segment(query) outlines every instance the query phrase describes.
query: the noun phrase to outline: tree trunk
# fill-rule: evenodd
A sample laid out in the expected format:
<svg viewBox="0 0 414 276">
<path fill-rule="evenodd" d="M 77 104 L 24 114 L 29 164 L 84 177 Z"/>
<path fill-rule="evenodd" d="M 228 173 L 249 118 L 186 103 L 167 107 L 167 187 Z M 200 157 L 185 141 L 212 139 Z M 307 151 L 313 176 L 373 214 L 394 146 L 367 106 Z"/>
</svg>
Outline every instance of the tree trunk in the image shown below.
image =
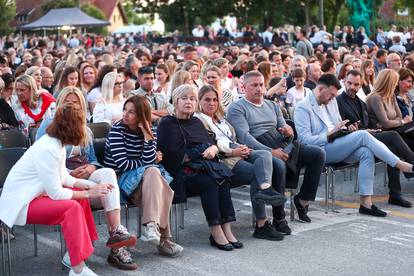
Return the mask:
<svg viewBox="0 0 414 276">
<path fill-rule="evenodd" d="M 310 17 L 309 13 L 310 7 L 310 0 L 306 0 L 305 3 L 305 25 L 307 30 L 309 29 L 310 23 Z"/>
</svg>

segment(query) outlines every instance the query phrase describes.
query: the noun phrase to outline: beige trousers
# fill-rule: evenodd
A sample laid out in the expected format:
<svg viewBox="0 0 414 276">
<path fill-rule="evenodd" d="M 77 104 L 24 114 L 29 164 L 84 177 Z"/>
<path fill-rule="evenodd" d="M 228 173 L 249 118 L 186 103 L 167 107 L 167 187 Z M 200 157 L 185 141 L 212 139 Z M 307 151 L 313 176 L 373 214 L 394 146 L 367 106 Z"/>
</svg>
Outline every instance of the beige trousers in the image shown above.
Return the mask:
<svg viewBox="0 0 414 276">
<path fill-rule="evenodd" d="M 158 168 L 154 167 L 148 167 L 144 173 L 141 185 L 138 192 L 133 193 L 131 198 L 134 203 L 142 209 L 143 213 L 142 223 L 146 224 L 150 222 L 154 222 L 158 224 L 160 228 L 161 238 L 171 238 L 169 222 L 170 211 L 172 203 L 174 192 L 170 187 L 167 181 L 162 176 Z"/>
</svg>

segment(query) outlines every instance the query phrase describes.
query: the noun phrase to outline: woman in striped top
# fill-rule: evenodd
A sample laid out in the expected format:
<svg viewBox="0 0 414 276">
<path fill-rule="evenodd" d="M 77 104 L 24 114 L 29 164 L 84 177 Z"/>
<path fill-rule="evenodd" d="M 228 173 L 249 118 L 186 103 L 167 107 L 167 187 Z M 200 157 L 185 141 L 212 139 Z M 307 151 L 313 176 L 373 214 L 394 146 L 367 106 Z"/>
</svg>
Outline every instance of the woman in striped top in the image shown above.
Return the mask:
<svg viewBox="0 0 414 276">
<path fill-rule="evenodd" d="M 179 255 L 184 248 L 172 242 L 169 221 L 169 215 L 174 192 L 169 185 L 172 179 L 162 166 L 158 164 L 162 159 L 162 152 L 157 152 L 156 133 L 151 127 L 151 107 L 145 97 L 137 95 L 129 98 L 125 103 L 123 109 L 123 115 L 122 119 L 114 124 L 109 134 L 105 147 L 105 165 L 113 169 L 120 175 L 119 184 L 121 191 L 127 196 L 143 210 L 143 231 L 141 239 L 145 241 L 150 241 L 157 245 L 160 254 L 173 257 Z"/>
</svg>

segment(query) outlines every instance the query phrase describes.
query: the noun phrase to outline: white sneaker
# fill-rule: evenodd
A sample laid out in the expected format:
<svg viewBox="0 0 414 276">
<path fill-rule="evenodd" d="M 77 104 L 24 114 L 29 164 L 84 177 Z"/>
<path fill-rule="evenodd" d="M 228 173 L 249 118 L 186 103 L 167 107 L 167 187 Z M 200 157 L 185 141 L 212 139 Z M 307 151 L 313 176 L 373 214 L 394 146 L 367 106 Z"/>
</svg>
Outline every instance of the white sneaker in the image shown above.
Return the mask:
<svg viewBox="0 0 414 276">
<path fill-rule="evenodd" d="M 73 269 L 70 270 L 69 275 L 70 276 L 99 276 L 95 273 L 85 265 L 84 264 L 83 270 L 78 274 L 73 271 Z"/>
<path fill-rule="evenodd" d="M 66 252 L 62 260 L 61 261 L 62 264 L 66 267 L 70 269 L 71 269 L 71 264 L 69 254 L 70 253 Z"/>
<path fill-rule="evenodd" d="M 142 233 L 140 239 L 144 241 L 154 243 L 155 245 L 159 245 L 160 243 L 160 234 L 159 229 L 157 224 L 153 222 L 152 222 L 145 225 L 143 226 Z"/>
</svg>

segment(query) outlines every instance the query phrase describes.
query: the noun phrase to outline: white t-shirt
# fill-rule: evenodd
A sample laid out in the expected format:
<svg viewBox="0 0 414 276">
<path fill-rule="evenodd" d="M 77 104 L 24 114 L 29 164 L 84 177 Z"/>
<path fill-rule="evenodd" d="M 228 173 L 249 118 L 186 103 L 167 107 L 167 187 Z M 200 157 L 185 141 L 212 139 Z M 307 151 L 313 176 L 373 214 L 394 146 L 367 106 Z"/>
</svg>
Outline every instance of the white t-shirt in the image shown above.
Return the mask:
<svg viewBox="0 0 414 276">
<path fill-rule="evenodd" d="M 87 102 L 90 103 L 96 103 L 102 100 L 101 89 L 100 87 L 97 87 L 93 89 L 87 94 Z"/>
<path fill-rule="evenodd" d="M 294 86 L 287 91 L 286 103 L 290 104 L 294 107 L 295 106 L 310 93 L 311 93 L 311 90 L 308 88 L 304 87 L 302 91 L 297 90 L 295 86 Z"/>
<path fill-rule="evenodd" d="M 324 122 L 326 123 L 328 128 L 328 132 L 333 130 L 335 127 L 335 125 L 331 120 L 328 114 L 326 107 L 326 105 L 320 105 L 319 108 L 320 112 L 320 116 L 322 117 Z"/>
</svg>

